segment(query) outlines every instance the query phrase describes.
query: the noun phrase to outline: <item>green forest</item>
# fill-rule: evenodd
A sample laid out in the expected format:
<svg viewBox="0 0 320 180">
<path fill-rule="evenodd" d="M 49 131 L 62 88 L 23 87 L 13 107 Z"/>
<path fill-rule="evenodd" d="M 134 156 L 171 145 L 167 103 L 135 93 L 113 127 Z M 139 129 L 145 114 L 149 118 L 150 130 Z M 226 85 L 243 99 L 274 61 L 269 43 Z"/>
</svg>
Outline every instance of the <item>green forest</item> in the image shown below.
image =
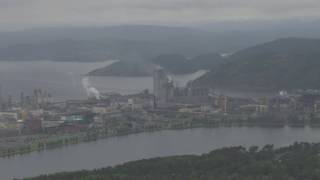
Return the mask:
<svg viewBox="0 0 320 180">
<path fill-rule="evenodd" d="M 275 148 L 271 145 L 267 145 L 261 148 L 257 147 L 243 148 L 245 147 L 232 147 L 215 150 L 209 153 L 201 155 L 191 155 L 157 158 L 126 163 L 122 165 L 89 171 L 84 171 L 59 173 L 51 175 L 44 175 L 33 178 L 26 178 L 26 180 L 171 180 L 225 180 L 320 180 L 320 144 L 300 143 L 296 143 L 290 146 L 279 148 Z"/>
</svg>

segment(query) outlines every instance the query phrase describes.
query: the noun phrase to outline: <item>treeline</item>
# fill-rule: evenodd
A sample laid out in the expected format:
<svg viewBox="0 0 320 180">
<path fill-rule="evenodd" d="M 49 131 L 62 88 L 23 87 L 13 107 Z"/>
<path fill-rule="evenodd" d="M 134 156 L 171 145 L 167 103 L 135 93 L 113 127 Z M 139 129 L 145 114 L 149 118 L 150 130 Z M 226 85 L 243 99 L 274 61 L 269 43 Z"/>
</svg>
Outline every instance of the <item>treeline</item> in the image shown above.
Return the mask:
<svg viewBox="0 0 320 180">
<path fill-rule="evenodd" d="M 133 162 L 128 163 L 114 167 L 110 167 L 91 171 L 83 171 L 67 173 L 60 173 L 52 175 L 44 175 L 34 178 L 27 178 L 26 180 L 107 180 L 166 180 L 174 179 L 177 180 L 193 180 L 197 179 L 204 180 L 210 179 L 219 180 L 320 180 L 320 159 L 319 155 L 320 149 L 320 144 L 300 143 L 296 143 L 288 147 L 275 149 L 272 145 L 267 145 L 261 148 L 253 147 L 247 149 L 243 147 L 233 147 L 216 150 L 200 156 L 192 155 L 150 159 Z"/>
<path fill-rule="evenodd" d="M 160 55 L 150 60 L 154 63 L 161 66 L 169 72 L 175 74 L 182 74 L 193 73 L 199 70 L 213 70 L 216 68 L 220 67 L 220 65 L 224 63 L 225 59 L 220 55 L 218 54 L 213 53 L 209 54 L 205 54 L 197 56 L 192 58 L 188 58 L 182 55 L 176 54 L 168 54 Z"/>
<path fill-rule="evenodd" d="M 79 143 L 86 140 L 86 139 L 90 138 L 88 135 L 84 137 L 78 136 L 70 136 L 53 138 L 45 139 L 38 139 L 34 140 L 35 142 L 30 143 L 26 143 L 24 144 L 11 147 L 4 148 L 0 148 L 0 158 L 5 157 L 9 157 L 17 155 L 21 155 L 29 153 L 36 151 L 40 151 L 57 148 L 65 146 Z"/>
</svg>

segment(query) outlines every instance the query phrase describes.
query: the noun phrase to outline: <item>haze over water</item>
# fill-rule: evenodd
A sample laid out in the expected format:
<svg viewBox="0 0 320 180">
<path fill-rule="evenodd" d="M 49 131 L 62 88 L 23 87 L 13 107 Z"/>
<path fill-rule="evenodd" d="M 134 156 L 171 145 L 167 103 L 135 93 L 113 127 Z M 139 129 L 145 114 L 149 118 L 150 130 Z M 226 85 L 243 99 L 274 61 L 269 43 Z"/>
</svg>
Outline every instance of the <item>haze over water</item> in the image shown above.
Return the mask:
<svg viewBox="0 0 320 180">
<path fill-rule="evenodd" d="M 27 95 L 32 93 L 35 88 L 40 88 L 47 91 L 52 94 L 54 100 L 79 99 L 87 98 L 87 95 L 82 83 L 83 76 L 92 70 L 106 66 L 112 63 L 112 61 L 88 63 L 68 62 L 38 61 L 18 62 L 0 61 L 0 84 L 2 88 L 2 95 L 5 99 L 8 95 L 12 95 L 15 98 L 19 97 L 20 93 L 23 92 Z M 116 92 L 126 94 L 138 93 L 146 89 L 152 90 L 152 77 L 90 77 L 90 83 L 100 91 L 103 92 Z M 193 74 L 175 76 L 174 80 L 179 81 L 178 85 L 185 85 L 190 80 L 192 80 L 204 73 L 202 70 Z"/>
</svg>

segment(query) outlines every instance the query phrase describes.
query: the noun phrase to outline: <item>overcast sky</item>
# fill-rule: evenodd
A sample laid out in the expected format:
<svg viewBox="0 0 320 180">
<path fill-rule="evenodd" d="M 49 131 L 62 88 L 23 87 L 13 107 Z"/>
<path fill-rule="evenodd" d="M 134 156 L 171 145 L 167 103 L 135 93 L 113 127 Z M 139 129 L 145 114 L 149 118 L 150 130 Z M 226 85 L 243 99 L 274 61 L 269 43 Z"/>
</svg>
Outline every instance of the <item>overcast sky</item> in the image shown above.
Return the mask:
<svg viewBox="0 0 320 180">
<path fill-rule="evenodd" d="M 155 24 L 159 23 L 163 24 L 196 22 L 215 21 L 223 21 L 230 20 L 234 21 L 275 19 L 320 17 L 320 0 L 0 0 L 0 28 L 5 29 L 15 29 L 46 26 L 69 25 L 90 25 L 128 24 Z"/>
</svg>

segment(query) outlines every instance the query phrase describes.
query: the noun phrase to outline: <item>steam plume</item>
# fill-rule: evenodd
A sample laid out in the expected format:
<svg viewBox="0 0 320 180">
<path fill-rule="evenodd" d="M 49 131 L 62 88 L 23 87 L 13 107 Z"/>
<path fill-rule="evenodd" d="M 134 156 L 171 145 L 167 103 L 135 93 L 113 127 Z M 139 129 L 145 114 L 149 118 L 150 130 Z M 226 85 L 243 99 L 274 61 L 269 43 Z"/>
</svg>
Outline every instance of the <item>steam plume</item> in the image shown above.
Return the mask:
<svg viewBox="0 0 320 180">
<path fill-rule="evenodd" d="M 82 80 L 82 84 L 84 88 L 85 89 L 88 96 L 89 97 L 93 97 L 97 99 L 100 99 L 100 93 L 96 88 L 92 86 L 90 82 L 89 77 L 84 77 Z"/>
</svg>

